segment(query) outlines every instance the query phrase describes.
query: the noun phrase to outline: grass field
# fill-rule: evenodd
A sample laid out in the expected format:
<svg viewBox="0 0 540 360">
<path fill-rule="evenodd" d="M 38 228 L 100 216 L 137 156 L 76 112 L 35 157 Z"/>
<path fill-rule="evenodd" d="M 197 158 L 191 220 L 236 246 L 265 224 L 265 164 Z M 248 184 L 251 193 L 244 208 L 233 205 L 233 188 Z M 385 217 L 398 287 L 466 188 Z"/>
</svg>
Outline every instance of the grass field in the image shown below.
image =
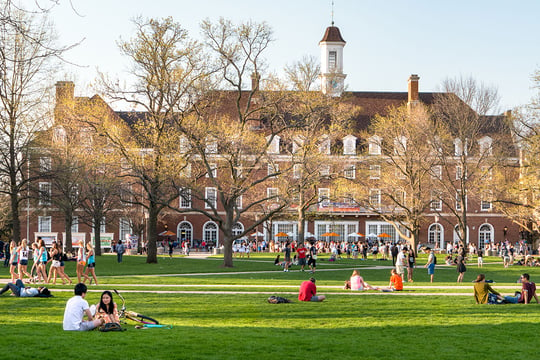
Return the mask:
<svg viewBox="0 0 540 360">
<path fill-rule="evenodd" d="M 312 359 L 475 359 L 489 356 L 499 359 L 537 355 L 535 340 L 540 319 L 540 305 L 474 305 L 471 282 L 479 272 L 475 263 L 471 262 L 462 284 L 456 284 L 457 273 L 453 267 L 437 267 L 435 284 L 430 284 L 424 267 L 425 259 L 419 258 L 414 284 L 406 284 L 404 293 L 351 293 L 340 288 L 354 268 L 358 268 L 367 282 L 384 287 L 388 283 L 390 262 L 343 260 L 336 263 L 321 261 L 316 275 L 319 293 L 327 295 L 327 301 L 320 303 L 301 303 L 295 299 L 300 282 L 310 277 L 310 273 L 295 271 L 285 273 L 273 264 L 273 256 L 254 254 L 251 259 L 237 259 L 233 269 L 221 269 L 222 259 L 159 258 L 159 264 L 145 264 L 144 257 L 126 256 L 123 264 L 117 264 L 114 256 L 102 256 L 97 259 L 97 272 L 100 286 L 89 286 L 88 303 L 97 303 L 101 290 L 116 288 L 122 291 L 129 309 L 154 317 L 174 328 L 138 330 L 131 325 L 123 333 L 103 333 L 96 331 L 88 333 L 64 332 L 61 325 L 66 301 L 72 296 L 72 286 L 50 286 L 55 297 L 46 299 L 0 296 L 0 343 L 3 349 L 2 359 L 25 359 L 30 356 L 42 359 L 247 359 L 307 358 Z M 509 294 L 520 287 L 516 282 L 522 272 L 529 272 L 532 282 L 540 279 L 540 268 L 511 267 L 504 270 L 494 257 L 482 270 L 501 292 Z M 291 304 L 267 304 L 266 299 L 271 293 L 296 300 Z M 10 278 L 7 269 L 0 267 L 0 279 Z M 67 274 L 74 275 L 74 264 L 66 266 Z"/>
</svg>

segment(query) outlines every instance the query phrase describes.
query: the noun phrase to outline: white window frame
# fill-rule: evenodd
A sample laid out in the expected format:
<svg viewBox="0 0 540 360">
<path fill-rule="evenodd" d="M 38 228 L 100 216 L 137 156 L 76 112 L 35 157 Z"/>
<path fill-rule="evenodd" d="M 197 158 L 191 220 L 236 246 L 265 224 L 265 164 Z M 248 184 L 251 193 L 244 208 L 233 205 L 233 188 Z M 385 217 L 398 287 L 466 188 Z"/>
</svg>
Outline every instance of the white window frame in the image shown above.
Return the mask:
<svg viewBox="0 0 540 360">
<path fill-rule="evenodd" d="M 373 164 L 369 165 L 369 178 L 372 179 L 380 179 L 381 175 L 381 165 L 377 164 Z"/>
<path fill-rule="evenodd" d="M 487 212 L 492 210 L 492 203 L 491 198 L 492 200 L 493 195 L 492 191 L 485 191 L 482 193 L 482 197 L 480 203 L 480 211 Z M 487 197 L 490 200 L 486 200 Z"/>
<path fill-rule="evenodd" d="M 51 157 L 40 157 L 39 160 L 39 169 L 40 173 L 46 173 L 51 171 L 52 169 L 52 162 Z"/>
<path fill-rule="evenodd" d="M 337 51 L 333 50 L 330 50 L 328 54 L 328 68 L 329 70 L 333 70 L 337 69 L 338 59 L 338 55 Z"/>
<path fill-rule="evenodd" d="M 79 218 L 78 216 L 74 216 L 72 217 L 72 221 L 71 232 L 74 233 L 78 233 L 79 231 Z"/>
<path fill-rule="evenodd" d="M 293 167 L 293 179 L 299 179 L 301 178 L 302 170 L 302 164 L 294 164 Z"/>
<path fill-rule="evenodd" d="M 206 140 L 205 149 L 205 153 L 208 154 L 217 154 L 218 152 L 218 144 L 217 139 L 211 137 L 207 137 Z"/>
<path fill-rule="evenodd" d="M 348 135 L 343 138 L 343 155 L 356 155 L 356 143 L 357 139 L 354 135 Z"/>
<path fill-rule="evenodd" d="M 50 216 L 38 216 L 38 232 L 51 232 L 52 230 L 52 217 Z"/>
<path fill-rule="evenodd" d="M 382 153 L 382 148 L 381 144 L 382 138 L 376 135 L 374 135 L 368 139 L 368 154 L 371 155 L 381 155 Z"/>
<path fill-rule="evenodd" d="M 277 201 L 277 197 L 279 196 L 279 190 L 278 188 L 270 187 L 271 188 L 267 188 L 267 198 L 272 201 Z"/>
<path fill-rule="evenodd" d="M 239 195 L 236 199 L 236 200 L 235 204 L 237 209 L 242 209 L 243 207 L 243 195 Z"/>
<path fill-rule="evenodd" d="M 184 209 L 191 208 L 192 206 L 191 188 L 182 187 L 180 188 L 179 189 L 179 208 Z"/>
<path fill-rule="evenodd" d="M 217 178 L 217 163 L 208 163 L 209 170 L 206 174 L 205 177 L 209 178 L 211 174 L 212 178 Z"/>
<path fill-rule="evenodd" d="M 444 243 L 444 229 L 441 223 L 433 223 L 429 226 L 428 231 L 428 244 L 432 244 L 436 247 L 442 248 Z"/>
<path fill-rule="evenodd" d="M 345 167 L 344 172 L 344 177 L 347 179 L 352 179 L 350 180 L 356 179 L 356 166 L 353 164 Z"/>
<path fill-rule="evenodd" d="M 326 155 L 330 155 L 331 153 L 331 140 L 329 136 L 327 135 L 323 135 L 321 138 L 319 145 L 318 144 L 319 153 Z"/>
<path fill-rule="evenodd" d="M 492 150 L 492 138 L 488 136 L 485 136 L 478 140 L 479 150 L 481 156 L 491 156 L 493 151 Z"/>
<path fill-rule="evenodd" d="M 376 209 L 380 209 L 381 207 L 381 190 L 379 189 L 370 189 L 369 192 L 369 205 Z"/>
<path fill-rule="evenodd" d="M 325 177 L 330 176 L 331 170 L 331 166 L 328 164 L 323 164 L 320 166 L 319 173 L 321 177 Z"/>
<path fill-rule="evenodd" d="M 394 139 L 394 154 L 399 156 L 403 156 L 406 153 L 407 149 L 407 138 L 404 136 L 399 136 Z"/>
<path fill-rule="evenodd" d="M 205 209 L 216 209 L 217 207 L 217 188 L 213 187 L 206 187 L 205 190 Z M 213 194 L 213 202 L 212 199 L 212 192 Z"/>
<path fill-rule="evenodd" d="M 49 206 L 51 205 L 52 195 L 52 186 L 50 182 L 39 182 L 39 200 L 38 204 L 42 206 Z"/>
<path fill-rule="evenodd" d="M 267 165 L 267 175 L 271 177 L 275 177 L 278 175 L 272 175 L 279 173 L 279 164 L 274 162 L 275 163 L 269 162 Z"/>
<path fill-rule="evenodd" d="M 442 193 L 440 191 L 436 190 L 432 190 L 431 192 L 431 196 L 430 209 L 433 211 L 442 211 L 442 201 L 441 197 Z"/>
<path fill-rule="evenodd" d="M 461 207 L 460 194 L 460 190 L 457 190 L 456 193 L 456 205 L 455 207 L 457 211 L 461 211 L 462 210 Z M 468 208 L 468 197 L 469 196 L 465 195 L 465 208 L 466 212 Z"/>
<path fill-rule="evenodd" d="M 120 218 L 119 221 L 119 240 L 124 241 L 126 241 L 126 235 L 132 233 L 131 223 L 129 219 L 127 218 Z"/>
<path fill-rule="evenodd" d="M 267 151 L 268 154 L 279 154 L 280 152 L 280 143 L 281 137 L 277 135 L 275 135 L 272 139 L 268 146 Z M 271 135 L 270 135 L 266 137 L 267 141 L 270 139 Z"/>
<path fill-rule="evenodd" d="M 442 165 L 436 165 L 432 166 L 432 178 L 435 179 L 441 180 L 442 179 L 443 169 Z"/>
<path fill-rule="evenodd" d="M 330 205 L 330 189 L 328 188 L 318 188 L 318 200 L 319 206 L 326 206 Z"/>
<path fill-rule="evenodd" d="M 183 135 L 180 137 L 179 144 L 179 151 L 181 154 L 185 154 L 189 152 L 191 149 L 191 145 L 188 139 L 185 135 Z"/>
</svg>

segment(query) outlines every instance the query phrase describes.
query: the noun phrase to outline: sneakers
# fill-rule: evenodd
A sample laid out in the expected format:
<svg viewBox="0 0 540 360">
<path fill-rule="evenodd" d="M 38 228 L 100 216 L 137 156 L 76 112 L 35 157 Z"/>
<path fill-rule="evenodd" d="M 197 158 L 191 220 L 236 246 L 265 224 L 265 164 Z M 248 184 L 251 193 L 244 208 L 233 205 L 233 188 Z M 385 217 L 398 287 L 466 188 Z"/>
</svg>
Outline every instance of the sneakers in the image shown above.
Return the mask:
<svg viewBox="0 0 540 360">
<path fill-rule="evenodd" d="M 282 270 L 285 272 L 289 272 L 289 270 L 287 269 Z"/>
</svg>

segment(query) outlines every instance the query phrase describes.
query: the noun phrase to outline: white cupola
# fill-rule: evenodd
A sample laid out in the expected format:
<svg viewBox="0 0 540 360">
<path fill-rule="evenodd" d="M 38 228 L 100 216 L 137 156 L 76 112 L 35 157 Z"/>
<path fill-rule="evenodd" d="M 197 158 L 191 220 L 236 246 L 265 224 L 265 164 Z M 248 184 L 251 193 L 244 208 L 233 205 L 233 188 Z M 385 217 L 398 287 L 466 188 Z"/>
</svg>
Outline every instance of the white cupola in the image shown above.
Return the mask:
<svg viewBox="0 0 540 360">
<path fill-rule="evenodd" d="M 343 50 L 346 43 L 340 33 L 339 28 L 334 26 L 332 21 L 332 26 L 327 28 L 322 40 L 318 43 L 321 50 L 321 72 L 320 76 L 321 82 L 321 88 L 324 94 L 328 94 L 332 96 L 341 96 L 344 90 L 344 80 L 346 76 L 343 72 Z"/>
</svg>

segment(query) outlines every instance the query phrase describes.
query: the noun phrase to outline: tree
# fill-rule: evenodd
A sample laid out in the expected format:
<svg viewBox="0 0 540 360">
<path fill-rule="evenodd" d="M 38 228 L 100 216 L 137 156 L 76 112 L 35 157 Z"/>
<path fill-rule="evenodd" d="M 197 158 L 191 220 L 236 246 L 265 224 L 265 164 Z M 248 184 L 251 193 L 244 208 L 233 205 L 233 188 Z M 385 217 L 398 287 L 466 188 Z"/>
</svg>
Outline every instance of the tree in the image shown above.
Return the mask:
<svg viewBox="0 0 540 360">
<path fill-rule="evenodd" d="M 192 110 L 194 102 L 198 101 L 200 92 L 208 76 L 200 46 L 197 42 L 190 40 L 186 31 L 170 17 L 161 20 L 136 18 L 133 22 L 136 28 L 136 35 L 130 41 L 121 41 L 119 45 L 121 52 L 132 61 L 134 82 L 130 87 L 123 88 L 103 74 L 100 82 L 104 92 L 109 98 L 131 104 L 135 109 L 143 111 L 126 114 L 125 119 L 130 122 L 129 128 L 117 121 L 100 123 L 98 131 L 108 138 L 110 143 L 122 158 L 129 170 L 126 176 L 133 180 L 135 194 L 140 191 L 144 196 L 134 198 L 136 205 L 144 207 L 148 213 L 147 232 L 147 263 L 157 263 L 157 222 L 159 214 L 172 201 L 176 194 L 172 187 L 172 181 L 181 171 L 187 165 L 183 157 L 170 155 L 178 153 L 180 137 L 176 122 Z"/>
<path fill-rule="evenodd" d="M 268 24 L 247 22 L 236 25 L 227 20 L 221 19 L 216 24 L 206 20 L 201 25 L 206 47 L 216 56 L 216 62 L 219 66 L 220 85 L 228 90 L 213 91 L 206 100 L 210 106 L 203 110 L 199 107 L 191 116 L 182 118 L 178 125 L 183 135 L 184 153 L 190 160 L 190 174 L 177 182 L 178 196 L 190 205 L 185 209 L 171 208 L 179 212 L 197 212 L 214 221 L 223 234 L 224 260 L 223 266 L 232 268 L 232 245 L 234 240 L 245 237 L 257 227 L 281 211 L 287 204 L 285 197 L 274 189 L 284 171 L 277 156 L 279 152 L 278 137 L 286 129 L 294 125 L 285 121 L 284 115 L 291 104 L 279 84 L 269 80 L 261 81 L 262 57 L 272 38 Z M 253 221 L 239 232 L 236 227 L 240 219 Z M 253 86 L 247 91 L 244 85 L 251 75 Z"/>
<path fill-rule="evenodd" d="M 29 193 L 29 184 L 36 179 L 32 176 L 35 172 L 31 171 L 29 162 L 29 151 L 37 133 L 48 127 L 50 119 L 47 109 L 51 75 L 54 68 L 54 63 L 68 48 L 56 47 L 51 26 L 43 14 L 26 12 L 13 6 L 10 1 L 2 1 L 0 28 L 0 143 L 0 192 L 9 196 L 12 220 L 13 239 L 19 243 L 21 235 L 19 212 L 21 203 Z"/>
<path fill-rule="evenodd" d="M 380 149 L 380 156 L 369 156 L 361 166 L 355 179 L 348 179 L 344 186 L 351 193 L 351 182 L 356 190 L 354 197 L 359 206 L 373 212 L 392 225 L 400 237 L 408 241 L 412 249 L 416 251 L 419 240 L 419 234 L 425 213 L 431 209 L 438 199 L 436 188 L 434 188 L 433 179 L 437 176 L 435 168 L 438 162 L 428 139 L 433 139 L 433 134 L 437 132 L 431 119 L 427 108 L 419 104 L 390 109 L 386 116 L 377 115 L 372 121 L 369 131 L 373 135 L 369 141 Z"/>
<path fill-rule="evenodd" d="M 503 116 L 492 116 L 488 114 L 495 112 L 498 101 L 497 91 L 478 82 L 471 78 L 463 78 L 455 80 L 447 80 L 443 85 L 444 93 L 437 96 L 432 107 L 434 120 L 438 125 L 437 139 L 432 144 L 437 155 L 439 164 L 443 170 L 437 186 L 442 192 L 441 200 L 457 222 L 456 234 L 465 244 L 468 237 L 468 202 L 472 200 L 481 201 L 490 206 L 493 200 L 493 193 L 491 189 L 492 174 L 496 169 L 504 164 L 502 159 L 507 159 L 508 149 L 512 148 L 510 130 Z M 452 227 L 451 222 L 447 220 Z"/>
</svg>

